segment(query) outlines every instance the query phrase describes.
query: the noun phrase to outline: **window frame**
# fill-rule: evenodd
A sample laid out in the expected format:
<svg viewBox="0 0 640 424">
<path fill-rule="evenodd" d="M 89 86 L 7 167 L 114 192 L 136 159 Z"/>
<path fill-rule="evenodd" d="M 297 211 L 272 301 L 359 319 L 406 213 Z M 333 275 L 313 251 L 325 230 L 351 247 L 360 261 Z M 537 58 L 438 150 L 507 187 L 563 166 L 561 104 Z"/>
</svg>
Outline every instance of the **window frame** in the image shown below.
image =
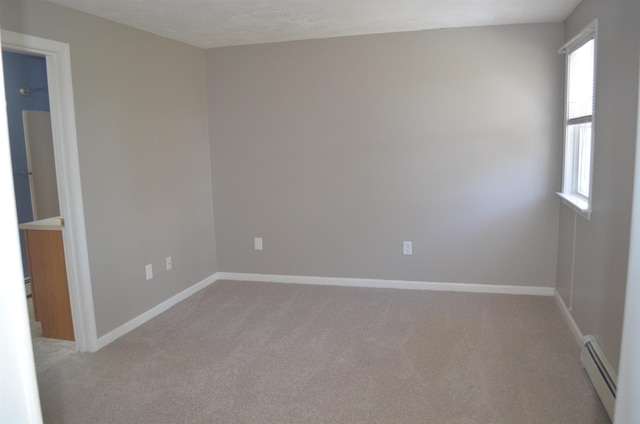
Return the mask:
<svg viewBox="0 0 640 424">
<path fill-rule="evenodd" d="M 598 21 L 595 19 L 560 48 L 557 53 L 565 55 L 565 86 L 563 132 L 562 190 L 557 193 L 562 199 L 564 203 L 589 220 L 591 216 L 593 199 L 593 170 L 595 143 L 595 114 L 598 42 Z M 591 115 L 577 118 L 569 119 L 569 87 L 570 71 L 569 62 L 571 54 L 591 41 L 593 39 L 593 91 Z M 578 143 L 573 142 L 579 139 L 576 137 L 570 138 L 570 127 L 590 122 L 591 126 L 589 167 L 589 180 L 588 187 L 589 195 L 586 196 L 578 191 L 578 182 L 580 170 L 578 157 L 579 151 Z"/>
</svg>

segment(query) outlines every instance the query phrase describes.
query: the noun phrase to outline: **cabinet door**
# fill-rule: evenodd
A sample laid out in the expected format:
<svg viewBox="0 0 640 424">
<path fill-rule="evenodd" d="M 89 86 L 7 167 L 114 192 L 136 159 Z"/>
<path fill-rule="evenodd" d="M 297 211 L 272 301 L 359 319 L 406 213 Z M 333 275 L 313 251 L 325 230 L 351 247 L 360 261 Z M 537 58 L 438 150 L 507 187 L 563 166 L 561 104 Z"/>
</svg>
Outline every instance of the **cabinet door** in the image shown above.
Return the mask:
<svg viewBox="0 0 640 424">
<path fill-rule="evenodd" d="M 26 230 L 26 236 L 35 314 L 37 318 L 41 323 L 44 337 L 74 341 L 74 335 L 70 304 L 62 235 L 61 231 L 37 230 Z"/>
</svg>

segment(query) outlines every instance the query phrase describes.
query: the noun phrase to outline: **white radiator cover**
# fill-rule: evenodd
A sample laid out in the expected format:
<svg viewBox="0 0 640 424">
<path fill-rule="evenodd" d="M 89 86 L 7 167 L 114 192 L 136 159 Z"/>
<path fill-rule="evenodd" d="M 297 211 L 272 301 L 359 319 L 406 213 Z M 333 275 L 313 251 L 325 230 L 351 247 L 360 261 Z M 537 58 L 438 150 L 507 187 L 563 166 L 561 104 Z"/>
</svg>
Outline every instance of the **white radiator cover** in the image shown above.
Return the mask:
<svg viewBox="0 0 640 424">
<path fill-rule="evenodd" d="M 599 396 L 610 418 L 613 422 L 614 416 L 617 378 L 617 374 L 613 369 L 596 340 L 594 336 L 585 336 L 583 339 L 583 347 L 581 355 L 581 361 Z"/>
</svg>

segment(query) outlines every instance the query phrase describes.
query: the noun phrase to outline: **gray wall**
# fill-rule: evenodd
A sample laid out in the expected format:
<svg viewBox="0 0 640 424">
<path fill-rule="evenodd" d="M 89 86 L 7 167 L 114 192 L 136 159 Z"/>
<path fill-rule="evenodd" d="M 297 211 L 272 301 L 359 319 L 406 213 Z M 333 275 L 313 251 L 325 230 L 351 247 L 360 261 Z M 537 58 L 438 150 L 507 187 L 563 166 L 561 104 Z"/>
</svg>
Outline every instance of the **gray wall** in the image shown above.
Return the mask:
<svg viewBox="0 0 640 424">
<path fill-rule="evenodd" d="M 559 202 L 554 193 L 559 188 L 562 133 L 563 61 L 556 51 L 563 41 L 563 24 L 545 24 L 429 31 L 213 49 L 208 51 L 207 62 L 210 136 L 219 267 L 220 271 L 321 276 L 374 278 L 554 287 L 556 276 Z M 402 240 L 414 241 L 414 254 L 410 257 L 401 255 Z M 264 252 L 253 251 L 254 236 L 264 237 Z"/>
<path fill-rule="evenodd" d="M 98 335 L 102 335 L 216 272 L 205 80 L 205 51 L 44 2 L 3 0 L 0 6 L 0 25 L 5 29 L 64 42 L 70 44 L 80 162 L 90 266 Z M 145 281 L 144 266 L 148 263 L 154 264 L 154 280 Z M 164 271 L 164 258 L 167 254 L 173 256 L 173 271 Z"/>
<path fill-rule="evenodd" d="M 575 220 L 575 255 L 572 314 L 582 333 L 595 335 L 613 366 L 618 367 L 627 270 L 638 104 L 638 84 L 640 41 L 640 3 L 635 0 L 618 0 L 610 1 L 584 0 L 566 22 L 566 38 L 569 39 L 595 18 L 599 20 L 595 118 L 595 142 L 593 180 L 593 213 L 590 222 L 579 216 L 575 218 L 574 212 L 566 206 L 561 207 L 558 275 L 557 286 L 567 306 L 571 299 L 571 263 Z"/>
</svg>

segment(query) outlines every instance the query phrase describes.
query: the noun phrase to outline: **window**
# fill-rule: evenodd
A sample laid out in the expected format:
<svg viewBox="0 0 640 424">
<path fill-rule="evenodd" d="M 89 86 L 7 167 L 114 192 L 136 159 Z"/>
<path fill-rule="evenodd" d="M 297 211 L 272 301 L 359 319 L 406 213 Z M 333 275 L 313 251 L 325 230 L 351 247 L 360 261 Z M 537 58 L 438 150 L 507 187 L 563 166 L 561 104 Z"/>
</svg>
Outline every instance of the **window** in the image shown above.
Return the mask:
<svg viewBox="0 0 640 424">
<path fill-rule="evenodd" d="M 593 124 L 594 119 L 596 42 L 597 20 L 593 22 L 560 49 L 559 53 L 566 53 L 566 82 L 565 115 L 564 154 L 562 192 L 558 193 L 566 203 L 588 218 L 590 218 L 592 193 L 591 194 L 594 138 Z"/>
</svg>

